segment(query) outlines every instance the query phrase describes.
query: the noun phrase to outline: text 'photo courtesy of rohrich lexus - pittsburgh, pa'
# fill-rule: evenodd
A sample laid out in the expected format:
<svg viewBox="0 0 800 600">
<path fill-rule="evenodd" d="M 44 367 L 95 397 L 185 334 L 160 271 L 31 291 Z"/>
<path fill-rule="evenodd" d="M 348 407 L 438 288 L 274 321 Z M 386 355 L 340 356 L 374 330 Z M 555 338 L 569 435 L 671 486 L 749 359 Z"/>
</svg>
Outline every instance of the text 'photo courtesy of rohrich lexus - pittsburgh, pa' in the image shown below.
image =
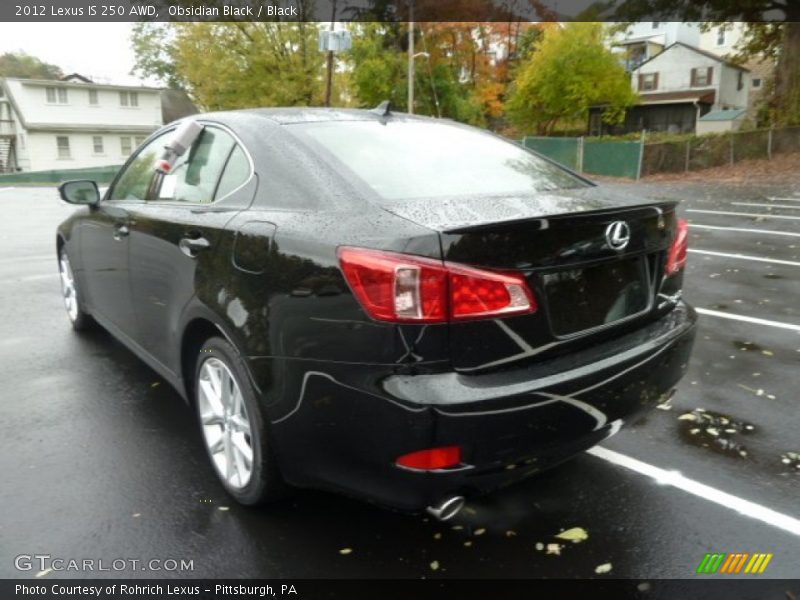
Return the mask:
<svg viewBox="0 0 800 600">
<path fill-rule="evenodd" d="M 123 166 L 102 197 L 94 181 L 70 181 L 59 188 L 62 199 L 82 207 L 60 225 L 55 235 L 66 311 L 75 330 L 101 325 L 174 386 L 187 401 L 196 418 L 214 471 L 228 492 L 243 505 L 261 504 L 282 497 L 293 487 L 323 488 L 407 512 L 426 511 L 443 520 L 459 512 L 466 497 L 483 494 L 533 475 L 594 446 L 668 397 L 687 368 L 695 333 L 696 313 L 680 296 L 687 253 L 687 223 L 676 216 L 676 202 L 655 200 L 600 187 L 512 142 L 467 125 L 391 112 L 385 103 L 375 110 L 260 109 L 204 114 L 171 124 L 154 133 Z"/>
</svg>

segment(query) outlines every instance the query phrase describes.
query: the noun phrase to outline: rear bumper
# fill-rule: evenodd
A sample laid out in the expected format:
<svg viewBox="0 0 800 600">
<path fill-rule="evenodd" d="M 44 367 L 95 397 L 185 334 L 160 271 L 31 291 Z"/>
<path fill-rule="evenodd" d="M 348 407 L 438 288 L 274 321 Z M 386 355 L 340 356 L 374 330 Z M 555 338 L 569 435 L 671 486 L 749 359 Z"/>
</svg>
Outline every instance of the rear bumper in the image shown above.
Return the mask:
<svg viewBox="0 0 800 600">
<path fill-rule="evenodd" d="M 454 372 L 398 375 L 389 367 L 357 366 L 329 363 L 305 364 L 294 378 L 300 392 L 286 407 L 268 407 L 279 460 L 286 480 L 296 485 L 331 489 L 404 510 L 419 510 L 453 494 L 468 495 L 484 493 L 524 478 L 567 459 L 596 444 L 654 406 L 677 384 L 687 368 L 695 333 L 696 314 L 690 306 L 682 302 L 664 318 L 611 343 L 520 369 L 482 375 L 465 375 Z M 431 472 L 412 472 L 395 466 L 396 457 L 416 450 L 444 445 L 461 445 L 464 463 L 461 468 Z"/>
</svg>

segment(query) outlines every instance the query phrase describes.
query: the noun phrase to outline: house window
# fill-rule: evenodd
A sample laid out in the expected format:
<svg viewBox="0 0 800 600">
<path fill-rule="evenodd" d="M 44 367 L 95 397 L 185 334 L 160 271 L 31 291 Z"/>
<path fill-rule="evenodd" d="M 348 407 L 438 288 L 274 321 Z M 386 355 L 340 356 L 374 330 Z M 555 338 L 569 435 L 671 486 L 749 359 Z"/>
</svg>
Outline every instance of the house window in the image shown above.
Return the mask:
<svg viewBox="0 0 800 600">
<path fill-rule="evenodd" d="M 135 136 L 135 144 L 137 147 L 142 145 L 145 139 L 145 136 Z"/>
<path fill-rule="evenodd" d="M 757 89 L 761 88 L 762 84 L 762 79 L 758 78 L 753 78 L 752 81 L 752 87 L 753 89 Z"/>
<path fill-rule="evenodd" d="M 691 86 L 694 87 L 707 86 L 712 84 L 713 72 L 713 67 L 707 67 L 705 68 L 695 68 L 691 70 Z"/>
<path fill-rule="evenodd" d="M 738 71 L 737 88 L 737 90 L 742 90 L 744 87 L 744 74 L 742 71 Z"/>
<path fill-rule="evenodd" d="M 138 107 L 138 92 L 129 92 L 123 91 L 119 93 L 120 97 L 120 105 L 124 107 Z"/>
<path fill-rule="evenodd" d="M 132 153 L 132 149 L 131 138 L 128 136 L 124 136 L 120 138 L 121 155 L 128 156 Z"/>
<path fill-rule="evenodd" d="M 56 136 L 57 143 L 58 159 L 68 159 L 71 157 L 70 150 L 69 138 L 66 136 Z"/>
<path fill-rule="evenodd" d="M 103 154 L 104 150 L 103 137 L 101 136 L 93 136 L 93 150 L 94 154 Z"/>
<path fill-rule="evenodd" d="M 98 105 L 98 94 L 97 90 L 91 89 L 90 89 L 88 93 L 89 93 L 89 104 L 92 105 Z"/>
<path fill-rule="evenodd" d="M 726 46 L 726 31 L 725 27 L 718 27 L 717 29 L 716 46 Z"/>
<path fill-rule="evenodd" d="M 47 103 L 54 104 L 56 103 L 61 104 L 66 104 L 68 101 L 67 88 L 46 87 L 46 99 Z"/>
<path fill-rule="evenodd" d="M 658 86 L 658 73 L 648 73 L 644 74 L 639 74 L 639 91 L 649 91 L 656 90 Z"/>
</svg>

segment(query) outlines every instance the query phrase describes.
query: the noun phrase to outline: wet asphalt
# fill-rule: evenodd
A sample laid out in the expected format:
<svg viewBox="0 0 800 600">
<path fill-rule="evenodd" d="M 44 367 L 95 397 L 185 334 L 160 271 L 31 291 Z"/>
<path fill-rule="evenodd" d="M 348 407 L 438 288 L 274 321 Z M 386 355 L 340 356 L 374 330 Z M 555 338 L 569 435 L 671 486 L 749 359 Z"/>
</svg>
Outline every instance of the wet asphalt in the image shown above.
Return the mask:
<svg viewBox="0 0 800 600">
<path fill-rule="evenodd" d="M 752 256 L 779 263 L 692 252 L 686 274 L 685 297 L 698 308 L 767 320 L 769 324 L 702 315 L 692 364 L 671 403 L 601 445 L 612 453 L 583 454 L 564 465 L 490 497 L 471 500 L 464 511 L 450 523 L 390 512 L 350 499 L 315 491 L 299 491 L 289 500 L 264 510 L 236 507 L 216 481 L 189 408 L 165 382 L 105 332 L 74 335 L 64 313 L 55 258 L 55 226 L 73 210 L 56 199 L 56 190 L 45 188 L 0 188 L 0 364 L 0 577 L 32 577 L 38 569 L 22 572 L 13 567 L 18 554 L 47 554 L 61 558 L 193 560 L 193 571 L 94 573 L 129 577 L 402 578 L 458 577 L 527 578 L 550 577 L 691 578 L 706 552 L 766 552 L 775 554 L 763 577 L 800 578 L 800 470 L 787 453 L 800 451 L 800 185 L 637 184 L 648 195 L 683 199 L 681 211 L 694 224 L 728 229 L 691 228 L 692 250 Z M 561 530 L 583 527 L 589 538 L 577 543 L 554 538 Z M 668 470 L 696 482 L 684 489 L 657 475 Z M 763 217 L 701 213 L 694 210 L 745 212 Z M 93 573 L 60 572 L 42 577 L 83 577 Z M 733 202 L 768 204 L 776 208 L 744 206 Z M 635 458 L 638 469 L 618 464 Z"/>
</svg>

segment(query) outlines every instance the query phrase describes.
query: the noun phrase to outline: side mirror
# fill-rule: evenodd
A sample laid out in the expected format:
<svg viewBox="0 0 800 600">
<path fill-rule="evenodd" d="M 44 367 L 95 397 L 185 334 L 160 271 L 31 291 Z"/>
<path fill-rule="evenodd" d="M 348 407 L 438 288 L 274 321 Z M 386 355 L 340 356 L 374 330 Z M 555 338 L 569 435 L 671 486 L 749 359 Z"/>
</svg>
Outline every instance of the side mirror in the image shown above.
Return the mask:
<svg viewBox="0 0 800 600">
<path fill-rule="evenodd" d="M 69 203 L 79 205 L 94 205 L 100 202 L 100 194 L 96 182 L 89 180 L 76 180 L 66 182 L 60 185 L 58 189 L 61 199 Z"/>
</svg>

